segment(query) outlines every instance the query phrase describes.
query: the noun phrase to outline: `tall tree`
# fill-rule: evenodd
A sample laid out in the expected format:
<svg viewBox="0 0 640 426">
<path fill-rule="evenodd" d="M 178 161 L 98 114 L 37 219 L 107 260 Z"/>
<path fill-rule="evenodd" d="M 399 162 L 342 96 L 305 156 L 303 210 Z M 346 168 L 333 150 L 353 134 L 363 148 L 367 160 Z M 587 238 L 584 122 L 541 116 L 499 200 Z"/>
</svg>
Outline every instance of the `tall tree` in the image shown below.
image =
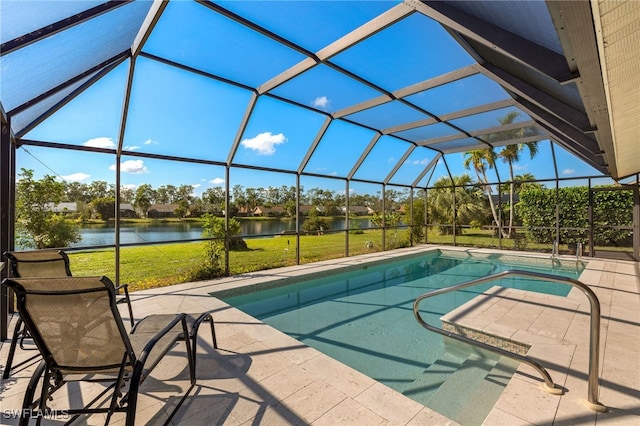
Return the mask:
<svg viewBox="0 0 640 426">
<path fill-rule="evenodd" d="M 40 180 L 33 179 L 33 170 L 28 170 L 23 168 L 16 183 L 16 218 L 20 244 L 29 247 L 34 247 L 38 249 L 58 247 L 64 247 L 71 243 L 80 241 L 81 237 L 76 225 L 62 214 L 53 212 L 53 206 L 61 202 L 64 195 L 65 185 L 57 180 L 54 176 L 46 175 Z"/>
<path fill-rule="evenodd" d="M 120 190 L 120 202 L 123 203 L 132 203 L 135 198 L 135 193 L 133 189 L 129 187 L 124 187 L 123 185 Z"/>
<path fill-rule="evenodd" d="M 194 198 L 194 189 L 193 185 L 181 185 L 176 189 L 174 198 L 173 203 L 176 203 L 180 201 L 185 201 L 188 205 L 192 202 Z"/>
<path fill-rule="evenodd" d="M 247 188 L 245 194 L 247 207 L 252 211 L 260 205 L 264 204 L 264 199 L 262 195 L 262 192 L 260 188 Z"/>
<path fill-rule="evenodd" d="M 115 195 L 115 185 L 109 184 L 105 181 L 94 181 L 89 184 L 87 190 L 89 194 L 88 201 L 89 202 L 94 199 L 107 197 Z"/>
<path fill-rule="evenodd" d="M 73 202 L 83 202 L 87 203 L 91 201 L 87 196 L 87 185 L 83 183 L 77 182 L 69 182 L 65 184 L 65 197 L 66 201 Z"/>
<path fill-rule="evenodd" d="M 467 224 L 479 218 L 484 210 L 480 191 L 473 184 L 472 178 L 468 174 L 464 174 L 460 176 L 454 176 L 452 181 L 447 177 L 443 177 L 439 179 L 434 183 L 434 187 L 428 191 L 428 201 L 429 215 L 434 222 L 441 224 L 440 228 L 440 232 L 444 234 L 449 233 L 452 229 L 448 226 L 448 221 L 455 221 L 456 224 Z M 456 228 L 458 234 L 462 228 Z"/>
<path fill-rule="evenodd" d="M 176 202 L 176 195 L 178 190 L 174 185 L 168 184 L 170 185 L 163 185 L 159 187 L 156 191 L 156 203 L 161 204 L 171 204 Z"/>
<path fill-rule="evenodd" d="M 235 208 L 239 211 L 242 209 L 247 207 L 247 199 L 245 195 L 245 191 L 243 185 L 235 184 L 232 189 L 233 201 Z"/>
<path fill-rule="evenodd" d="M 102 220 L 107 221 L 115 216 L 116 203 L 115 202 L 115 197 L 100 197 L 93 200 L 91 204 L 96 212 Z"/>
<path fill-rule="evenodd" d="M 216 186 L 207 189 L 204 191 L 201 197 L 204 202 L 212 206 L 214 211 L 217 212 L 223 211 L 225 207 L 225 191 L 221 186 Z"/>
<path fill-rule="evenodd" d="M 143 184 L 138 187 L 135 192 L 134 206 L 141 211 L 143 216 L 146 217 L 149 209 L 153 201 L 154 197 L 154 191 L 150 184 Z"/>
<path fill-rule="evenodd" d="M 465 157 L 464 162 L 465 168 L 474 170 L 480 185 L 487 195 L 494 222 L 503 237 L 508 237 L 502 226 L 492 197 L 493 193 L 492 187 L 487 176 L 487 171 L 495 167 L 496 153 L 491 149 L 487 148 L 485 149 L 474 150 L 463 153 Z"/>
<path fill-rule="evenodd" d="M 528 142 L 526 143 L 518 143 L 505 146 L 499 151 L 497 155 L 502 161 L 508 165 L 510 178 L 509 184 L 509 222 L 506 235 L 509 239 L 512 235 L 514 218 L 514 205 L 515 183 L 514 164 L 520 161 L 520 155 L 526 148 L 528 151 L 532 160 L 538 152 L 537 142 Z M 501 132 L 499 138 L 513 140 L 522 139 L 532 133 L 532 129 L 528 127 L 523 127 L 517 129 Z M 498 119 L 501 125 L 508 125 L 513 123 L 520 113 L 516 111 L 512 111 Z M 498 138 L 498 135 L 492 138 L 490 135 L 490 140 Z"/>
</svg>

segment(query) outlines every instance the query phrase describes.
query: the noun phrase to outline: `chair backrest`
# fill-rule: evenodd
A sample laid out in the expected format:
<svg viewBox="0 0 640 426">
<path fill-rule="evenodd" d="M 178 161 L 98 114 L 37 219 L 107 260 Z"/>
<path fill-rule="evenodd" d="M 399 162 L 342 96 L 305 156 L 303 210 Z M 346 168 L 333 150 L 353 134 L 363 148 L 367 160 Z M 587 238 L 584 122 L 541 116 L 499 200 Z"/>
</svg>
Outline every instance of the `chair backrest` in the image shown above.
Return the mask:
<svg viewBox="0 0 640 426">
<path fill-rule="evenodd" d="M 48 277 L 57 277 L 72 276 L 69 264 L 69 259 L 65 252 L 61 250 L 45 250 L 41 251 L 17 251 L 5 252 L 4 254 L 9 260 L 11 275 L 15 278 Z"/>
<path fill-rule="evenodd" d="M 9 278 L 3 282 L 16 292 L 19 312 L 41 353 L 50 366 L 64 374 L 73 372 L 84 373 L 116 372 L 124 365 L 130 367 L 135 361 L 135 355 L 115 302 L 115 290 L 112 282 L 107 277 L 57 277 L 55 278 Z"/>
</svg>

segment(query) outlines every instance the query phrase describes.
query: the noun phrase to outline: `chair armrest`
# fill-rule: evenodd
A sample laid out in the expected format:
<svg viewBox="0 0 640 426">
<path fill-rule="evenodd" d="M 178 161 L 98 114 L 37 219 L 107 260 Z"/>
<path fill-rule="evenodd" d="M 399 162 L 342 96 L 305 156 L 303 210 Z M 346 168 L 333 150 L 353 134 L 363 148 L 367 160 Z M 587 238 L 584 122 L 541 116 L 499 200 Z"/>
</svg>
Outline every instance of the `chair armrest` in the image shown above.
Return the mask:
<svg viewBox="0 0 640 426">
<path fill-rule="evenodd" d="M 133 328 L 135 323 L 134 321 L 134 317 L 130 299 L 128 289 L 128 284 L 125 283 L 120 285 L 116 287 L 114 287 L 116 294 L 119 294 L 119 291 L 122 289 L 124 293 L 124 298 L 116 301 L 116 303 L 120 303 L 124 301 L 126 301 L 129 314 L 130 318 L 130 323 L 133 330 Z"/>
<path fill-rule="evenodd" d="M 114 288 L 117 294 L 122 289 L 124 289 L 124 291 L 127 295 L 128 293 L 128 285 L 127 283 L 116 286 Z"/>
<path fill-rule="evenodd" d="M 148 341 L 145 345 L 140 354 L 136 354 L 136 361 L 131 378 L 129 393 L 131 393 L 134 389 L 137 394 L 137 388 L 142 380 L 144 379 L 143 374 L 146 362 L 154 347 L 161 339 L 175 328 L 178 323 L 181 323 L 182 327 L 182 331 L 176 335 L 176 340 L 184 338 L 187 343 L 189 361 L 191 364 L 191 357 L 190 348 L 188 344 L 188 335 L 186 323 L 186 314 L 182 313 L 176 315 L 163 329 L 159 331 L 152 337 Z M 166 352 L 158 355 L 154 365 L 148 367 L 149 370 L 153 369 L 155 366 L 166 353 Z M 130 334 L 135 334 L 135 329 Z"/>
</svg>

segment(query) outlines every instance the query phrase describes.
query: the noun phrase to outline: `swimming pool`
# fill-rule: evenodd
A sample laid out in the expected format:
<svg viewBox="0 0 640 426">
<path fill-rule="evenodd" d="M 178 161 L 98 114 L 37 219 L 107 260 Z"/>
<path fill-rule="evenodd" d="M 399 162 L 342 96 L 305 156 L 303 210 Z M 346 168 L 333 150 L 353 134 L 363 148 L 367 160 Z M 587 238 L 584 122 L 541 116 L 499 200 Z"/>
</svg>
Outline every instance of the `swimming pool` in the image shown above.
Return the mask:
<svg viewBox="0 0 640 426">
<path fill-rule="evenodd" d="M 514 256 L 469 256 L 459 252 L 436 251 L 380 264 L 366 265 L 349 271 L 241 295 L 223 298 L 226 302 L 274 327 L 462 424 L 481 424 L 516 368 L 515 363 L 426 331 L 415 320 L 412 310 L 413 300 L 424 292 L 510 269 L 530 270 L 577 278 L 582 270 L 581 264 L 553 268 L 550 259 L 531 260 Z M 440 325 L 440 317 L 476 296 L 498 282 L 435 297 L 422 314 L 430 323 Z M 570 287 L 548 282 L 512 278 L 500 281 L 500 285 L 564 296 L 569 292 Z"/>
</svg>

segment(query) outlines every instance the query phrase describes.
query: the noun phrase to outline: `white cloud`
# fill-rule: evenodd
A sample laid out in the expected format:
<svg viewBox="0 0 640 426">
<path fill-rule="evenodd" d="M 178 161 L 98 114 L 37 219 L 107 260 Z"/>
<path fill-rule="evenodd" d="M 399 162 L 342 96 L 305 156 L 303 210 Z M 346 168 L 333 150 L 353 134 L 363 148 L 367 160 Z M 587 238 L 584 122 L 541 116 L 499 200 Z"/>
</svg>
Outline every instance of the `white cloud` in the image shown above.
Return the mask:
<svg viewBox="0 0 640 426">
<path fill-rule="evenodd" d="M 429 163 L 429 159 L 427 158 L 422 158 L 424 159 L 415 160 L 410 163 L 412 165 L 426 165 Z"/>
<path fill-rule="evenodd" d="M 195 185 L 191 185 L 194 190 L 200 187 L 202 185 L 200 184 L 193 184 Z"/>
<path fill-rule="evenodd" d="M 74 173 L 70 175 L 62 176 L 63 180 L 67 182 L 80 182 L 88 180 L 90 177 L 90 175 L 85 173 L 79 172 L 78 173 Z"/>
<path fill-rule="evenodd" d="M 154 141 L 150 139 L 149 139 L 144 142 L 144 145 L 149 145 L 153 144 L 155 145 L 160 144 L 156 141 Z"/>
<path fill-rule="evenodd" d="M 274 135 L 270 132 L 259 133 L 256 137 L 249 139 L 245 139 L 240 142 L 246 148 L 251 149 L 258 152 L 259 155 L 271 155 L 275 153 L 275 145 L 284 143 L 286 139 L 283 133 L 281 133 Z"/>
<path fill-rule="evenodd" d="M 88 147 L 101 148 L 115 148 L 116 146 L 112 138 L 106 137 L 97 137 L 99 138 L 94 138 L 86 141 L 83 145 Z"/>
<path fill-rule="evenodd" d="M 220 185 L 224 183 L 226 181 L 222 178 L 218 178 L 220 177 L 216 178 L 215 178 L 208 182 L 214 185 Z"/>
<path fill-rule="evenodd" d="M 124 187 L 122 188 L 133 190 L 137 189 L 137 185 L 133 184 L 125 184 L 121 186 Z"/>
<path fill-rule="evenodd" d="M 128 160 L 121 163 L 121 172 L 135 174 L 143 174 L 148 172 L 148 168 L 144 165 L 143 160 Z M 115 170 L 116 166 L 114 165 L 109 166 L 109 170 Z"/>
<path fill-rule="evenodd" d="M 312 103 L 313 106 L 319 108 L 323 108 L 323 109 L 327 108 L 330 102 L 330 100 L 325 96 L 322 96 L 315 98 L 313 102 Z"/>
<path fill-rule="evenodd" d="M 126 146 L 125 145 L 124 150 L 133 151 L 134 151 L 140 148 L 141 147 L 136 145 L 132 145 L 130 146 Z"/>
<path fill-rule="evenodd" d="M 527 170 L 528 168 L 528 163 L 523 165 L 517 164 L 515 164 L 513 165 L 514 171 L 518 171 Z"/>
<path fill-rule="evenodd" d="M 570 175 L 575 174 L 575 170 L 570 168 L 566 168 L 568 169 L 564 169 L 562 172 L 563 175 Z"/>
</svg>

